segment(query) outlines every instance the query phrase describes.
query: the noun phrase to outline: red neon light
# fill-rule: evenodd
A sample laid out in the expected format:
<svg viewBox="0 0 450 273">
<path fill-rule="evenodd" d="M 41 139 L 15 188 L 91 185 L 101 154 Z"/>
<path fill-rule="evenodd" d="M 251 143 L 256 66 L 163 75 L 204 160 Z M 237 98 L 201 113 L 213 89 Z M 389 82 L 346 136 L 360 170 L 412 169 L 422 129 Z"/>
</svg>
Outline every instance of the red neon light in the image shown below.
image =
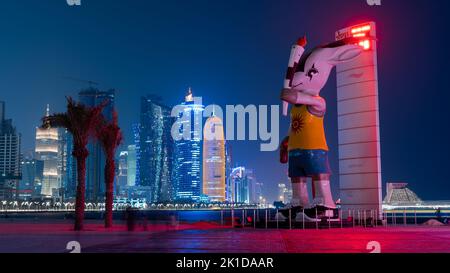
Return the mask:
<svg viewBox="0 0 450 273">
<path fill-rule="evenodd" d="M 356 44 L 360 46 L 365 50 L 370 50 L 371 48 L 371 41 L 365 37 L 369 36 L 370 30 L 371 30 L 371 26 L 369 25 L 363 25 L 361 26 L 355 27 L 351 29 L 351 33 L 354 38 L 362 38 L 365 40 L 361 40 Z"/>
<path fill-rule="evenodd" d="M 363 47 L 364 50 L 369 50 L 371 48 L 371 44 L 369 40 L 362 40 L 364 41 L 360 41 L 358 45 L 362 47 Z"/>
<path fill-rule="evenodd" d="M 365 25 L 363 26 L 362 26 L 354 28 L 351 29 L 351 33 L 354 34 L 358 33 L 367 32 L 371 30 L 371 26 L 369 25 Z"/>
<path fill-rule="evenodd" d="M 365 37 L 366 35 L 366 33 L 357 33 L 352 35 L 354 36 L 352 37 Z"/>
</svg>

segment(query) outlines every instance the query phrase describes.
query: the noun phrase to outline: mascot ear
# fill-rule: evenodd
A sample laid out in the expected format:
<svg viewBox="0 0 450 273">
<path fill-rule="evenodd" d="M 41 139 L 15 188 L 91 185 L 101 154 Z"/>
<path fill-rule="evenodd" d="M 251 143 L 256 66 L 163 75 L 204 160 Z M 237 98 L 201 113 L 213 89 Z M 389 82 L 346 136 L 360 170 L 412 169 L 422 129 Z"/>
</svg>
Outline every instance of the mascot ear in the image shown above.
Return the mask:
<svg viewBox="0 0 450 273">
<path fill-rule="evenodd" d="M 359 56 L 362 52 L 363 50 L 360 46 L 356 45 L 344 45 L 334 48 L 334 49 L 333 55 L 332 53 L 331 56 L 328 61 L 330 64 L 335 65 L 341 63 L 350 61 L 354 59 Z"/>
</svg>

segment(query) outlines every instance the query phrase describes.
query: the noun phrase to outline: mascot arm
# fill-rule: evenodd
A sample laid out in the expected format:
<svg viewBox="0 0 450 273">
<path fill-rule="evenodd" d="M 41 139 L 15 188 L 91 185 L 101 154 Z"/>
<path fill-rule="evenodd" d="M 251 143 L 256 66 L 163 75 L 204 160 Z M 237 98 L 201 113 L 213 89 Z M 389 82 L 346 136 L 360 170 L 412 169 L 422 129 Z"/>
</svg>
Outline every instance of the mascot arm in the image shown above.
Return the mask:
<svg viewBox="0 0 450 273">
<path fill-rule="evenodd" d="M 314 96 L 298 91 L 294 89 L 286 89 L 286 88 L 281 91 L 280 98 L 284 101 L 286 101 L 292 104 L 302 104 L 307 105 L 311 108 L 308 109 L 313 109 L 315 115 L 319 115 L 319 116 L 324 114 L 326 109 L 326 103 L 324 99 L 322 97 L 318 96 Z"/>
<path fill-rule="evenodd" d="M 282 140 L 282 141 L 280 145 L 280 163 L 285 164 L 288 162 L 288 147 L 289 135 Z"/>
</svg>

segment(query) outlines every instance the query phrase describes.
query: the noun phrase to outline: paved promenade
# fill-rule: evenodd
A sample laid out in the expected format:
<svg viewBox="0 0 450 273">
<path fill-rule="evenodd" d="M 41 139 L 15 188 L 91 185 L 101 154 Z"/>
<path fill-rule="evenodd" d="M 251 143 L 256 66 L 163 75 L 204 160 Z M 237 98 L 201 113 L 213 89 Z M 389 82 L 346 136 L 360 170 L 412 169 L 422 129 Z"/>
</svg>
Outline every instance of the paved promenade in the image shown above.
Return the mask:
<svg viewBox="0 0 450 273">
<path fill-rule="evenodd" d="M 371 241 L 378 241 L 382 252 L 421 253 L 434 253 L 445 252 L 450 253 L 450 227 L 431 227 L 413 226 L 405 227 L 347 228 L 294 230 L 282 229 L 225 228 L 215 224 L 206 223 L 184 224 L 166 224 L 150 223 L 145 227 L 139 224 L 133 232 L 127 231 L 126 227 L 123 222 L 118 222 L 113 229 L 106 231 L 100 221 L 86 221 L 85 231 L 79 232 L 74 232 L 70 221 L 56 221 L 50 224 L 41 222 L 9 221 L 1 220 L 0 225 L 0 252 L 68 252 L 65 247 L 69 241 L 78 241 L 81 245 L 81 252 L 110 252 L 115 253 L 138 252 L 174 252 L 178 253 L 219 252 L 246 253 L 256 252 L 261 253 L 321 253 L 360 253 L 369 252 L 366 245 Z"/>
</svg>

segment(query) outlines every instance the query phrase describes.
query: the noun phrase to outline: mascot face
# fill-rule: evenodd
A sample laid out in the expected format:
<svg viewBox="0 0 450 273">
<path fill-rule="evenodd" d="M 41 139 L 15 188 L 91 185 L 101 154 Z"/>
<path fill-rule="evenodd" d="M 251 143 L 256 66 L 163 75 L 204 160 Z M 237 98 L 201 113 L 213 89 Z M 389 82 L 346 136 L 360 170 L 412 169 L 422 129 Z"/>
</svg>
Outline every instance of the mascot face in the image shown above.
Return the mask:
<svg viewBox="0 0 450 273">
<path fill-rule="evenodd" d="M 315 49 L 311 52 L 302 56 L 298 65 L 297 70 L 292 81 L 292 89 L 313 96 L 319 96 L 321 90 L 326 83 L 333 67 L 338 64 L 352 60 L 361 54 L 362 48 L 356 45 L 343 45 L 341 46 L 332 48 L 324 47 L 320 47 Z"/>
</svg>

